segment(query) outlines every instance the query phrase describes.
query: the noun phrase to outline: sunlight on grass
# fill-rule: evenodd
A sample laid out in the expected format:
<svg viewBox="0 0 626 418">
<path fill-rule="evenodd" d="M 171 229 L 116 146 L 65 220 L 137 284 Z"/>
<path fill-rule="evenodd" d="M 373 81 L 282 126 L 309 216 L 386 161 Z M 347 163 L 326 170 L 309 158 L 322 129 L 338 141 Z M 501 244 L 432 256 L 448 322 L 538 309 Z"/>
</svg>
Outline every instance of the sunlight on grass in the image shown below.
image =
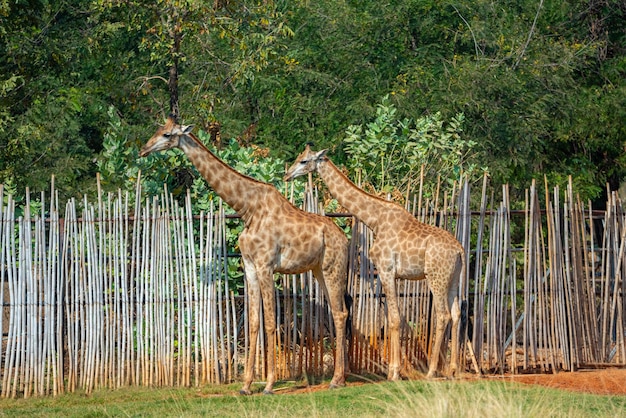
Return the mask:
<svg viewBox="0 0 626 418">
<path fill-rule="evenodd" d="M 131 388 L 112 391 L 104 390 L 88 395 L 78 393 L 62 395 L 56 398 L 0 399 L 0 416 L 95 417 L 139 416 L 146 417 L 299 417 L 303 416 L 328 418 L 403 417 L 542 417 L 621 417 L 626 407 L 626 397 L 589 395 L 511 383 L 488 381 L 420 381 L 358 383 L 352 382 L 345 388 L 295 393 L 289 393 L 301 384 L 282 383 L 282 389 L 274 397 L 257 394 L 250 396 L 237 395 L 240 384 L 207 386 L 198 388 L 164 389 Z"/>
<path fill-rule="evenodd" d="M 389 417 L 426 417 L 430 418 L 463 416 L 471 418 L 498 417 L 587 417 L 593 410 L 593 416 L 613 417 L 623 415 L 626 398 L 613 397 L 617 402 L 603 402 L 602 397 L 528 386 L 495 382 L 434 382 L 414 381 L 395 384 L 375 385 L 381 395 L 380 404 L 384 411 L 383 415 Z M 605 397 L 608 401 L 612 397 Z"/>
</svg>

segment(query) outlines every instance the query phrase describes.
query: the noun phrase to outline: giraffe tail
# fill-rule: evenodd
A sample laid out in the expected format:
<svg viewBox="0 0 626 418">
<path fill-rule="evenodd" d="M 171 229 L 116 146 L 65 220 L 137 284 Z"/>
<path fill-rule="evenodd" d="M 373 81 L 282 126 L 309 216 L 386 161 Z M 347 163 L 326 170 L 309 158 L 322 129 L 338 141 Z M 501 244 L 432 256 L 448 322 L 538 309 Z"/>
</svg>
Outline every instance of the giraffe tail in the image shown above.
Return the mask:
<svg viewBox="0 0 626 418">
<path fill-rule="evenodd" d="M 348 313 L 346 320 L 346 330 L 345 335 L 347 340 L 350 341 L 352 336 L 352 309 L 353 299 L 348 292 L 344 294 L 344 299 L 345 303 Z"/>
</svg>

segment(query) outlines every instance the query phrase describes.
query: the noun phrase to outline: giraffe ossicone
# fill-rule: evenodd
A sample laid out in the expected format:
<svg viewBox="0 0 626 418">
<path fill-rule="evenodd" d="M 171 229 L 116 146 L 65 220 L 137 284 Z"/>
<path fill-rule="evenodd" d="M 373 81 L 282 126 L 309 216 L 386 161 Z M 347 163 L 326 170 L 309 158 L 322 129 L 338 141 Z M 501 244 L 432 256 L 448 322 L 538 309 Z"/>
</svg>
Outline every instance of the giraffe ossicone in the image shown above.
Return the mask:
<svg viewBox="0 0 626 418">
<path fill-rule="evenodd" d="M 459 281 L 464 268 L 465 258 L 463 247 L 454 236 L 446 230 L 420 222 L 400 205 L 369 194 L 358 187 L 339 170 L 326 155 L 326 150 L 312 151 L 308 144 L 283 177 L 286 181 L 317 171 L 337 201 L 372 230 L 375 238 L 368 253 L 377 269 L 386 298 L 390 340 L 390 354 L 387 379 L 396 380 L 400 378 L 401 357 L 400 330 L 401 321 L 395 283 L 396 279 L 426 280 L 433 295 L 436 318 L 435 337 L 429 363 L 428 377 L 434 377 L 437 371 L 440 353 L 443 353 L 444 334 L 450 321 L 452 322 L 452 342 L 449 375 L 457 374 L 459 351 L 459 326 L 460 312 L 458 298 Z"/>
<path fill-rule="evenodd" d="M 276 339 L 274 273 L 294 274 L 311 271 L 323 290 L 330 306 L 336 331 L 335 366 L 330 387 L 345 386 L 346 346 L 346 329 L 349 316 L 345 300 L 347 281 L 347 252 L 348 240 L 339 227 L 327 217 L 303 211 L 295 207 L 272 185 L 256 180 L 237 172 L 218 158 L 192 133 L 193 127 L 178 124 L 174 116 L 170 116 L 164 126 L 160 127 L 141 149 L 140 156 L 144 157 L 154 152 L 177 148 L 184 152 L 207 182 L 220 197 L 240 215 L 245 227 L 239 237 L 239 246 L 244 265 L 245 277 L 247 283 L 250 345 L 245 366 L 242 394 L 249 394 L 254 374 L 256 347 L 260 326 L 260 305 L 263 304 L 266 345 L 267 376 L 264 393 L 271 393 L 276 379 L 274 354 Z"/>
</svg>

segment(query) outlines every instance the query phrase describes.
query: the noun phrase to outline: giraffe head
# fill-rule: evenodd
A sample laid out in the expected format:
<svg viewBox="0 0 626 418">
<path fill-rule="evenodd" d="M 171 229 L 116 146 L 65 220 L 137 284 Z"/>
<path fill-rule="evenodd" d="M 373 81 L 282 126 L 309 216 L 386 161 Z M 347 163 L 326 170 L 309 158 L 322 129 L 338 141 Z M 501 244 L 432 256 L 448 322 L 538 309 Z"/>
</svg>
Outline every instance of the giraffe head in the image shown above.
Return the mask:
<svg viewBox="0 0 626 418">
<path fill-rule="evenodd" d="M 154 152 L 162 151 L 178 147 L 179 143 L 181 137 L 186 135 L 192 131 L 193 125 L 184 126 L 177 123 L 175 116 L 170 115 L 167 120 L 166 124 L 158 129 L 157 131 L 142 148 L 139 154 L 142 158 Z"/>
<path fill-rule="evenodd" d="M 297 177 L 316 171 L 318 167 L 318 164 L 326 159 L 325 155 L 328 150 L 315 151 L 311 150 L 309 145 L 307 143 L 305 150 L 299 154 L 295 161 L 287 171 L 284 177 L 284 181 L 290 181 Z"/>
</svg>

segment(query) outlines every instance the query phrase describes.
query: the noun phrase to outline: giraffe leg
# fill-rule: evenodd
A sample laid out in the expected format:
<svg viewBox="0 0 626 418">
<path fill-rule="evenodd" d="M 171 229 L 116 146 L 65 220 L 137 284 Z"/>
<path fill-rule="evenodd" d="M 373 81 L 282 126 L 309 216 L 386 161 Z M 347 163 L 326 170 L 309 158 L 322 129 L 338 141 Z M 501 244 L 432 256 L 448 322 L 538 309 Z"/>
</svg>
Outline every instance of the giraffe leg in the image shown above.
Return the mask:
<svg viewBox="0 0 626 418">
<path fill-rule="evenodd" d="M 461 314 L 458 294 L 460 278 L 463 270 L 462 257 L 458 255 L 454 264 L 454 269 L 449 277 L 450 277 L 450 281 L 448 293 L 448 306 L 451 306 L 451 316 L 452 320 L 451 333 L 451 358 L 449 370 L 449 377 L 455 377 L 458 371 L 459 352 L 460 346 L 459 342 L 460 336 L 460 329 L 459 327 Z"/>
<path fill-rule="evenodd" d="M 314 275 L 318 280 L 329 302 L 334 324 L 336 337 L 335 346 L 335 352 L 334 373 L 330 384 L 330 388 L 342 387 L 345 386 L 346 347 L 347 343 L 346 338 L 346 320 L 348 317 L 348 311 L 345 304 L 346 280 L 345 274 L 343 274 L 343 280 L 339 269 L 335 268 L 324 273 L 314 271 Z M 329 279 L 327 285 L 325 278 Z"/>
<path fill-rule="evenodd" d="M 239 393 L 246 396 L 251 394 L 250 388 L 254 375 L 254 369 L 256 357 L 256 348 L 260 325 L 260 320 L 259 316 L 261 293 L 255 269 L 251 262 L 246 262 L 244 257 L 244 267 L 246 276 L 248 300 L 248 313 L 249 341 L 248 354 L 245 366 L 243 386 Z"/>
<path fill-rule="evenodd" d="M 433 300 L 435 307 L 436 323 L 435 338 L 431 355 L 429 369 L 427 376 L 428 379 L 434 377 L 437 371 L 439 359 L 444 341 L 444 334 L 451 317 L 450 309 L 448 303 L 447 295 L 443 295 L 438 292 L 433 292 Z"/>
<path fill-rule="evenodd" d="M 387 308 L 388 327 L 390 347 L 390 354 L 388 370 L 388 380 L 396 381 L 400 379 L 401 360 L 400 329 L 401 319 L 397 299 L 397 294 L 395 284 L 395 278 L 392 272 L 379 272 L 382 286 L 385 293 Z"/>
<path fill-rule="evenodd" d="M 259 280 L 261 288 L 263 307 L 263 313 L 265 329 L 266 347 L 266 360 L 267 368 L 266 385 L 263 391 L 264 394 L 273 394 L 273 386 L 275 382 L 275 353 L 276 331 L 275 302 L 275 291 L 273 279 L 273 273 L 270 269 L 259 272 Z"/>
<path fill-rule="evenodd" d="M 347 360 L 346 351 L 347 340 L 346 339 L 346 320 L 348 316 L 347 309 L 344 303 L 344 296 L 331 296 L 332 299 L 340 299 L 332 303 L 331 308 L 336 334 L 335 351 L 334 374 L 329 386 L 331 388 L 341 387 L 345 386 L 345 369 Z"/>
<path fill-rule="evenodd" d="M 459 330 L 459 323 L 461 314 L 459 305 L 458 296 L 455 295 L 453 299 L 451 311 L 452 321 L 451 334 L 452 332 L 451 347 L 450 377 L 455 377 L 458 371 L 459 349 Z"/>
</svg>

